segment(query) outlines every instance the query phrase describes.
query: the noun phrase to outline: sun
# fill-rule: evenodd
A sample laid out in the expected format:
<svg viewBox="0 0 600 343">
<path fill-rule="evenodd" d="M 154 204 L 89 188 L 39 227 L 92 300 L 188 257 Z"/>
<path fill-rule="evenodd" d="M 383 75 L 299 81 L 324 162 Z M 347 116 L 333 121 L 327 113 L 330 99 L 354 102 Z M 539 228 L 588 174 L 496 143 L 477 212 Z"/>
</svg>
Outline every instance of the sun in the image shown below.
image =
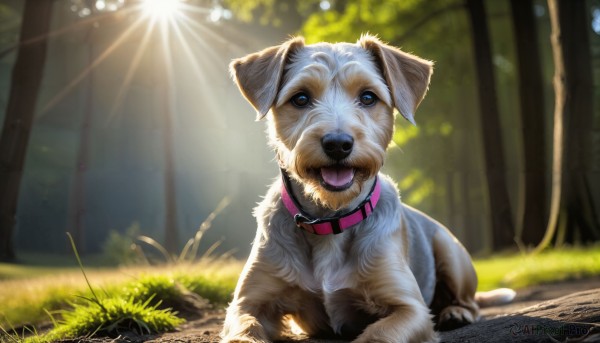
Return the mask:
<svg viewBox="0 0 600 343">
<path fill-rule="evenodd" d="M 181 0 L 143 0 L 142 3 L 143 10 L 147 15 L 153 19 L 167 20 L 171 18 L 178 13 L 181 9 Z"/>
</svg>

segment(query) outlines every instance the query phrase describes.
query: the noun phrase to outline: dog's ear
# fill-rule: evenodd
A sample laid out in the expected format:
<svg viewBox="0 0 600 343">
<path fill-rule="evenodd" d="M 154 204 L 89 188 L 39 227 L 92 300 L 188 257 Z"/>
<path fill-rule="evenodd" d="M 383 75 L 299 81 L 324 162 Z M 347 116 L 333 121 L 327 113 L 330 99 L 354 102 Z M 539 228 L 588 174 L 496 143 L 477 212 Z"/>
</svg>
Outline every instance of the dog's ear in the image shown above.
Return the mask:
<svg viewBox="0 0 600 343">
<path fill-rule="evenodd" d="M 304 40 L 301 36 L 291 39 L 279 46 L 274 46 L 232 61 L 230 65 L 230 71 L 239 88 L 244 96 L 257 111 L 257 120 L 261 119 L 267 114 L 274 103 L 280 84 L 286 61 L 292 52 L 304 46 Z"/>
<path fill-rule="evenodd" d="M 358 42 L 360 46 L 369 51 L 375 58 L 379 66 L 392 95 L 394 105 L 405 118 L 415 126 L 414 112 L 424 97 L 427 91 L 433 69 L 433 63 L 383 43 L 378 38 L 368 35 L 363 35 Z"/>
</svg>

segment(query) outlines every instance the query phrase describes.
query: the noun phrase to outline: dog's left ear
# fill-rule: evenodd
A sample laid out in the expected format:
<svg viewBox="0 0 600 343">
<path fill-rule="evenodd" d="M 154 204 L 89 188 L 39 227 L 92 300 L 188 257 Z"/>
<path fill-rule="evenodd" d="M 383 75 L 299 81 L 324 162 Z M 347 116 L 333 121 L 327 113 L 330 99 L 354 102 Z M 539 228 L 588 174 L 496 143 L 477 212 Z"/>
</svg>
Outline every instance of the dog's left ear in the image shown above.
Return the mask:
<svg viewBox="0 0 600 343">
<path fill-rule="evenodd" d="M 363 35 L 358 42 L 360 46 L 369 51 L 375 58 L 380 67 L 389 88 L 391 92 L 394 105 L 405 118 L 415 126 L 414 112 L 424 97 L 427 91 L 433 69 L 433 63 L 388 45 L 382 42 L 378 38 L 368 35 Z"/>
<path fill-rule="evenodd" d="M 304 39 L 301 37 L 291 39 L 279 46 L 274 46 L 232 61 L 230 65 L 230 71 L 239 88 L 244 96 L 251 104 L 257 112 L 257 120 L 261 119 L 267 114 L 274 103 L 280 84 L 286 61 L 292 52 L 304 46 Z"/>
</svg>

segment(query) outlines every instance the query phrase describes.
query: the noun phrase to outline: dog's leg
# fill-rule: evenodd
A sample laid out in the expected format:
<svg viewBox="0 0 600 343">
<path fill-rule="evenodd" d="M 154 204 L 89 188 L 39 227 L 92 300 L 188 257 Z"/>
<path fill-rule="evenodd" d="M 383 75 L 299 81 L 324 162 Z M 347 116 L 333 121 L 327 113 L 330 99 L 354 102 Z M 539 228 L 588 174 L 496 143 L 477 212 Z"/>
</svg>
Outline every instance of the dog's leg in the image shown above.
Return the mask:
<svg viewBox="0 0 600 343">
<path fill-rule="evenodd" d="M 365 330 L 353 343 L 378 343 L 423 342 L 437 342 L 438 338 L 432 326 L 433 326 L 427 311 L 421 311 L 409 306 L 402 306 L 397 308 L 388 316 L 383 318 L 367 327 Z"/>
<path fill-rule="evenodd" d="M 248 271 L 243 273 L 239 280 L 234 299 L 228 308 L 221 337 L 223 343 L 266 343 L 280 338 L 284 327 L 282 309 L 285 305 L 279 302 L 286 298 L 282 296 L 288 284 L 258 268 L 248 268 Z"/>
<path fill-rule="evenodd" d="M 428 307 L 424 303 L 416 281 L 407 264 L 399 261 L 390 262 L 387 256 L 374 262 L 375 270 L 369 273 L 367 282 L 365 286 L 368 290 L 366 305 L 369 312 L 374 313 L 379 312 L 380 319 L 369 325 L 353 343 L 371 343 L 375 342 L 386 343 L 415 342 L 438 342 L 438 337 L 434 330 Z"/>
<path fill-rule="evenodd" d="M 292 317 L 296 323 L 302 330 L 305 334 L 311 337 L 328 338 L 333 337 L 334 333 L 329 324 L 329 318 L 326 313 L 322 298 L 306 292 L 298 292 L 298 299 L 296 308 L 291 311 Z"/>
<path fill-rule="evenodd" d="M 451 330 L 474 322 L 479 319 L 479 308 L 474 298 L 477 285 L 477 278 L 469 255 L 462 245 L 445 229 L 441 229 L 433 236 L 433 247 L 436 264 L 436 275 L 437 281 L 434 299 L 431 306 L 433 313 L 436 317 L 436 329 L 441 330 Z"/>
</svg>

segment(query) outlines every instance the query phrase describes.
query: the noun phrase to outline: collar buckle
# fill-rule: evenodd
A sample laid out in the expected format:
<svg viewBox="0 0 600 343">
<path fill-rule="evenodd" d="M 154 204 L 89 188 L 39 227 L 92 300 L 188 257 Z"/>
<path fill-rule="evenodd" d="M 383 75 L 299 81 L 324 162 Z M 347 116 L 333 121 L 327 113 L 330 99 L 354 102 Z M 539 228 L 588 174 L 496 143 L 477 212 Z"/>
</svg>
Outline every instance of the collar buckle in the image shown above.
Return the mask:
<svg viewBox="0 0 600 343">
<path fill-rule="evenodd" d="M 298 213 L 294 215 L 294 220 L 297 226 L 301 226 L 303 224 L 311 224 L 312 221 L 307 217 L 300 213 Z"/>
</svg>

